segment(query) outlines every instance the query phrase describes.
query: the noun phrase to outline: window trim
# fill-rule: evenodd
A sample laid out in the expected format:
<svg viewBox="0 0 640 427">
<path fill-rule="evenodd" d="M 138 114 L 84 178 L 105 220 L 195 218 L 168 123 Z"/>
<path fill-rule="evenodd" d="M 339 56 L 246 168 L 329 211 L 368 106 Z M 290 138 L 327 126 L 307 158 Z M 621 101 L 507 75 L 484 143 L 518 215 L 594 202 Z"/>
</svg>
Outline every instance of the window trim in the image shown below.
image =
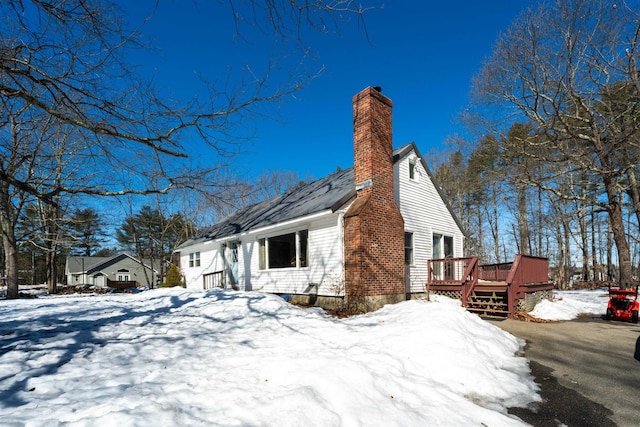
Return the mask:
<svg viewBox="0 0 640 427">
<path fill-rule="evenodd" d="M 405 253 L 404 260 L 405 266 L 415 266 L 415 233 L 406 231 L 404 233 L 404 245 Z M 407 237 L 411 238 L 410 239 L 410 244 L 411 245 L 407 246 Z M 409 259 L 408 255 L 409 253 Z"/>
<path fill-rule="evenodd" d="M 419 174 L 420 176 L 418 169 L 419 158 L 415 157 L 416 158 L 410 158 L 409 160 L 408 171 L 409 180 L 413 182 L 418 182 L 419 180 Z"/>
<path fill-rule="evenodd" d="M 451 234 L 444 233 L 438 232 L 432 232 L 432 259 L 446 259 L 455 257 L 455 236 Z M 436 245 L 433 244 L 434 238 L 438 235 L 438 240 L 439 248 L 442 252 L 442 254 L 439 254 L 438 258 L 436 258 L 435 253 Z M 449 254 L 446 253 L 445 239 L 449 241 L 450 245 L 449 249 L 450 249 Z"/>
<path fill-rule="evenodd" d="M 189 266 L 190 268 L 199 267 L 201 266 L 200 255 L 200 251 L 195 251 L 197 252 L 193 252 L 189 253 Z"/>
<path fill-rule="evenodd" d="M 271 271 L 293 269 L 304 269 L 309 267 L 309 231 L 307 228 L 284 233 L 276 234 L 266 237 L 257 238 L 258 248 L 258 269 L 261 271 Z M 293 235 L 293 240 L 295 247 L 295 265 L 292 265 L 272 267 L 270 261 L 270 242 L 288 235 Z"/>
</svg>

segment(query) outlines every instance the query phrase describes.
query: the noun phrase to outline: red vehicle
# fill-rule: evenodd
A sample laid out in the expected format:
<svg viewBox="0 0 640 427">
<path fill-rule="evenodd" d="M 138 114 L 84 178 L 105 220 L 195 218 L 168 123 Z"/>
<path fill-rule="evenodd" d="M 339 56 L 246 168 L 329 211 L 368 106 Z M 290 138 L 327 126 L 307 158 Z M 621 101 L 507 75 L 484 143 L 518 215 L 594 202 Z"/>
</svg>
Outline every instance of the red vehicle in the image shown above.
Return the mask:
<svg viewBox="0 0 640 427">
<path fill-rule="evenodd" d="M 638 300 L 638 286 L 634 289 L 609 289 L 609 300 L 605 318 L 608 320 L 612 319 L 630 321 L 634 323 L 638 323 L 638 316 L 640 304 Z"/>
</svg>

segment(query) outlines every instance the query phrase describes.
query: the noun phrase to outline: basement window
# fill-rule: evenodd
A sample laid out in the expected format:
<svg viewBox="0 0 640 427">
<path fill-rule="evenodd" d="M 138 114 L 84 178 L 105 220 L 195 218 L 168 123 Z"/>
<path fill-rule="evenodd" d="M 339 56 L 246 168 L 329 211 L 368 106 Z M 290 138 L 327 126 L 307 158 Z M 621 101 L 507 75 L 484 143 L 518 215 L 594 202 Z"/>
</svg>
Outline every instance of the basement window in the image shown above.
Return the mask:
<svg viewBox="0 0 640 427">
<path fill-rule="evenodd" d="M 308 230 L 302 230 L 297 232 L 259 239 L 259 269 L 264 270 L 270 269 L 293 268 L 302 268 L 308 266 Z"/>
</svg>

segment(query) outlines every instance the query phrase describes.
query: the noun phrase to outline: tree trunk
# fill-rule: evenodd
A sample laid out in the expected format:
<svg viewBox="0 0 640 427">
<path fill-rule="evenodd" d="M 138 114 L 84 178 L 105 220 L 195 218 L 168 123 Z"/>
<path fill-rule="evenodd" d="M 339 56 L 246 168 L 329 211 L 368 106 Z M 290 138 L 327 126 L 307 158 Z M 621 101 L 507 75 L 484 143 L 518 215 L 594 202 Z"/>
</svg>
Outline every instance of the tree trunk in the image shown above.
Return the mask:
<svg viewBox="0 0 640 427">
<path fill-rule="evenodd" d="M 586 282 L 589 281 L 589 265 L 588 242 L 586 214 L 586 206 L 581 203 L 578 209 L 578 214 L 579 218 L 578 220 L 580 236 L 580 249 L 582 253 L 582 280 Z"/>
<path fill-rule="evenodd" d="M 48 294 L 57 294 L 57 276 L 56 259 L 56 255 L 55 251 L 46 251 L 47 275 Z"/>
<path fill-rule="evenodd" d="M 567 285 L 565 266 L 565 257 L 563 240 L 562 236 L 563 236 L 559 221 L 556 224 L 556 234 L 558 249 L 557 261 L 558 271 L 558 277 L 557 275 L 559 289 L 566 289 Z"/>
<path fill-rule="evenodd" d="M 632 203 L 638 224 L 640 228 L 640 192 L 635 174 L 635 170 L 632 168 L 628 169 L 626 174 L 629 182 L 629 188 L 628 193 L 632 201 Z"/>
<path fill-rule="evenodd" d="M 593 275 L 592 280 L 594 282 L 602 280 L 599 276 L 601 273 L 601 268 L 598 268 L 599 263 L 597 259 L 596 236 L 596 217 L 595 212 L 592 206 L 591 213 L 591 257 L 590 255 Z"/>
<path fill-rule="evenodd" d="M 537 190 L 538 200 L 538 245 L 535 255 L 540 256 L 546 256 L 545 251 L 543 251 L 543 204 L 542 189 L 538 188 Z"/>
<path fill-rule="evenodd" d="M 497 197 L 495 185 L 492 186 L 493 198 L 493 217 L 492 232 L 494 239 L 495 246 L 494 248 L 495 260 L 496 264 L 501 262 L 500 252 L 499 235 L 498 214 L 497 201 Z"/>
<path fill-rule="evenodd" d="M 17 268 L 18 261 L 16 245 L 13 229 L 7 226 L 7 221 L 2 217 L 0 227 L 3 230 L 2 237 L 3 248 L 5 256 L 6 282 L 7 286 L 7 292 L 6 299 L 15 299 L 19 297 L 18 284 L 18 266 Z M 0 217 L 5 216 L 0 213 Z"/>
<path fill-rule="evenodd" d="M 614 276 L 612 256 L 612 250 L 613 246 L 612 237 L 611 223 L 609 220 L 607 223 L 607 261 L 607 271 L 608 279 L 606 280 L 612 281 Z"/>
<path fill-rule="evenodd" d="M 520 253 L 524 255 L 531 255 L 530 246 L 530 235 L 528 220 L 526 187 L 522 186 L 518 186 L 518 214 L 517 218 L 518 224 L 518 229 L 520 244 Z"/>
<path fill-rule="evenodd" d="M 632 282 L 632 269 L 629 244 L 626 238 L 622 206 L 618 198 L 616 186 L 616 182 L 607 177 L 604 181 L 608 199 L 608 204 L 607 208 L 614 240 L 618 254 L 619 268 L 619 273 L 618 282 L 620 286 L 630 286 Z"/>
<path fill-rule="evenodd" d="M 565 270 L 564 275 L 565 275 L 566 285 L 572 283 L 573 275 L 573 265 L 571 259 L 571 250 L 570 241 L 571 231 L 569 223 L 567 218 L 563 218 L 562 221 L 563 230 L 562 237 L 564 240 L 564 257 L 563 264 L 562 268 Z"/>
<path fill-rule="evenodd" d="M 484 262 L 485 260 L 485 255 L 483 239 L 483 226 L 482 213 L 480 208 L 479 206 L 477 210 L 478 236 L 478 242 L 477 247 L 479 250 L 479 255 L 483 258 L 481 258 Z M 465 241 L 467 240 L 466 238 Z"/>
<path fill-rule="evenodd" d="M 2 241 L 5 258 L 7 292 L 6 299 L 16 299 L 19 297 L 18 282 L 18 256 L 14 225 L 11 217 L 12 207 L 9 191 L 9 184 L 5 182 L 0 182 L 0 230 L 2 233 Z"/>
</svg>

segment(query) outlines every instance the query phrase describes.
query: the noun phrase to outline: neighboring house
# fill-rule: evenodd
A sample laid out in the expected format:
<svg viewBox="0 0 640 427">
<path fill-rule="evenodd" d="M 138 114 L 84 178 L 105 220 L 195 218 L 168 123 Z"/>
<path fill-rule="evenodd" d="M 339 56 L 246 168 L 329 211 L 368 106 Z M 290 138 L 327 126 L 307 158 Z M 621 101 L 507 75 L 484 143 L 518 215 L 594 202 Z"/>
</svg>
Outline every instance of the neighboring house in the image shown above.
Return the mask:
<svg viewBox="0 0 640 427">
<path fill-rule="evenodd" d="M 343 170 L 311 183 L 302 185 L 272 199 L 240 210 L 181 245 L 177 250 L 186 287 L 196 289 L 220 287 L 290 295 L 294 300 L 324 306 L 355 302 L 371 310 L 389 302 L 398 302 L 418 293 L 424 293 L 428 275 L 427 262 L 430 258 L 463 257 L 464 234 L 460 224 L 436 183 L 423 157 L 413 142 L 392 151 L 391 101 L 380 93 L 379 89 L 367 88 L 353 98 L 354 122 L 354 168 Z"/>
<path fill-rule="evenodd" d="M 125 253 L 122 253 L 111 257 L 102 257 L 68 256 L 66 260 L 65 272 L 68 285 L 73 285 L 86 284 L 106 287 L 115 286 L 115 282 L 136 282 L 135 286 L 152 288 L 157 286 L 158 278 L 158 268 L 153 268 L 148 261 L 143 262 Z"/>
</svg>

